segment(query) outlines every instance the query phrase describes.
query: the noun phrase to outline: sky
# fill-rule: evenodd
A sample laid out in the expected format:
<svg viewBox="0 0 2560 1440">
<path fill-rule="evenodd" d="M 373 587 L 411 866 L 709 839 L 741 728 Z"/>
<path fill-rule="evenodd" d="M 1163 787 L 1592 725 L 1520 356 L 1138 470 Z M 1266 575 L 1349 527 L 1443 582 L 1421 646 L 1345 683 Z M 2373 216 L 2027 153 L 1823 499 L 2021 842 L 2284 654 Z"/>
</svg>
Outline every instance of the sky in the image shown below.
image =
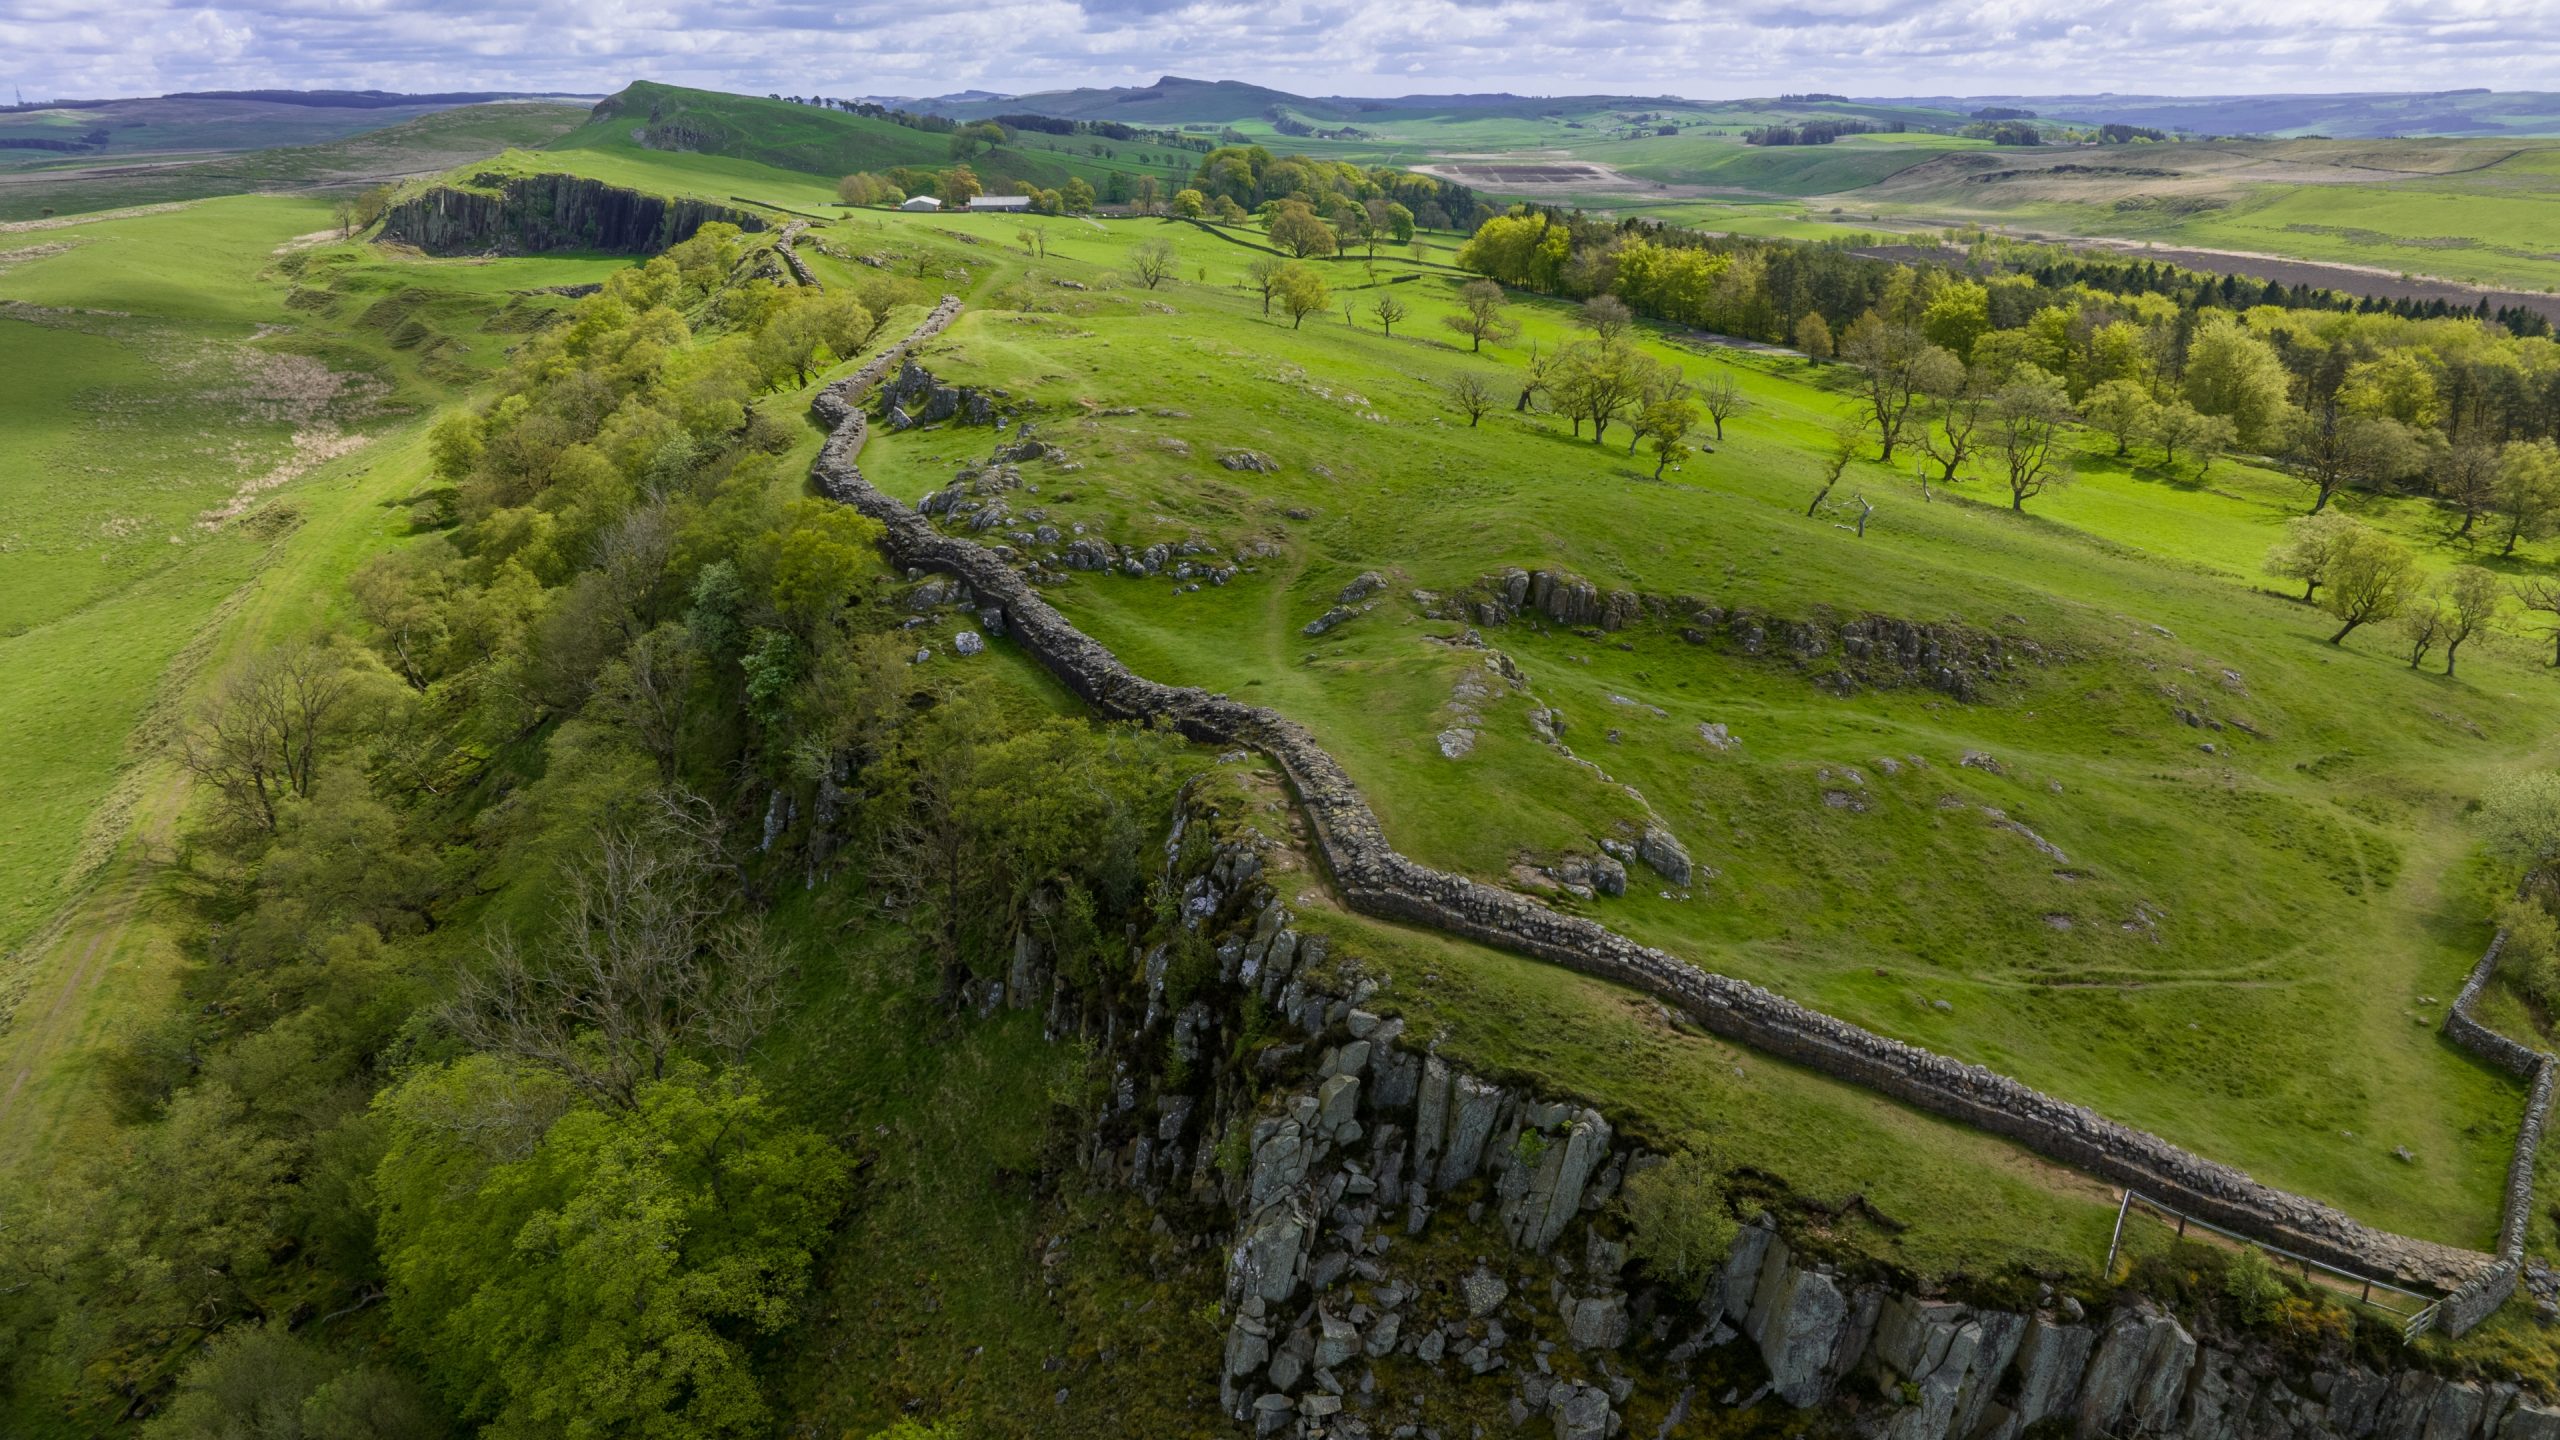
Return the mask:
<svg viewBox="0 0 2560 1440">
<path fill-rule="evenodd" d="M 609 93 L 635 77 L 751 93 L 925 96 L 972 88 L 1010 92 L 1145 82 L 1163 74 L 1247 80 L 1301 93 L 1363 95 L 1490 90 L 1731 98 L 1812 89 L 1870 96 L 1926 94 L 2217 93 L 2560 88 L 2560 0 L 1654 0 L 1394 0 L 978 0 L 259 0 L 219 6 L 139 0 L 0 0 L 0 77 L 32 100 L 265 87 Z"/>
</svg>

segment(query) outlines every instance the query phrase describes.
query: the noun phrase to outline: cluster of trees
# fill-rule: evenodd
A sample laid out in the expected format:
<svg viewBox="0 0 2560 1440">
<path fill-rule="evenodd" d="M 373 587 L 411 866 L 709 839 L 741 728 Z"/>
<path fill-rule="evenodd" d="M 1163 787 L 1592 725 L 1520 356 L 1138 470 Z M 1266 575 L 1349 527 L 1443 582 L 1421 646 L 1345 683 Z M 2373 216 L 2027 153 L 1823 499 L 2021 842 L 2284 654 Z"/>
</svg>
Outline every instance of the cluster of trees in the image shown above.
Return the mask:
<svg viewBox="0 0 2560 1440">
<path fill-rule="evenodd" d="M 1979 121 L 1966 125 L 1959 133 L 1966 138 L 1988 140 L 1999 146 L 2032 147 L 2044 144 L 2044 132 L 2032 121 L 2021 119 Z"/>
<path fill-rule="evenodd" d="M 1831 144 L 1843 135 L 1874 133 L 1889 130 L 1899 132 L 1904 127 L 1898 121 L 1889 127 L 1861 119 L 1824 119 L 1758 127 L 1746 131 L 1742 137 L 1744 144 L 1758 146 L 1794 146 Z"/>
<path fill-rule="evenodd" d="M 2473 312 L 2421 320 L 2368 308 L 2333 308 L 2314 294 L 2275 288 L 2277 304 L 2255 283 L 2183 273 L 2145 261 L 2050 260 L 2038 273 L 1982 276 L 1853 255 L 1840 247 L 1708 237 L 1657 225 L 1612 225 L 1526 208 L 1485 222 L 1458 255 L 1459 264 L 1511 285 L 1568 296 L 1615 295 L 1638 312 L 1678 324 L 1834 354 L 1858 364 L 1880 458 L 1890 459 L 1906 441 L 1927 449 L 1950 479 L 1981 454 L 1975 439 L 2013 433 L 2006 420 L 1986 431 L 1983 417 L 2011 416 L 2030 433 L 2054 403 L 2115 437 L 2120 455 L 2144 444 L 2168 467 L 2186 460 L 2204 466 L 2230 447 L 2278 458 L 2305 484 L 2308 510 L 2319 511 L 2344 489 L 2420 488 L 2439 496 L 2459 539 L 2511 545 L 2551 531 L 2540 446 L 2560 439 L 2560 345 L 2543 334 L 2518 334 Z M 2019 504 L 2047 482 L 2021 452 L 2012 499 Z"/>
<path fill-rule="evenodd" d="M 121 1122 L 100 1147 L 0 1220 L 0 1393 L 51 1406 L 84 1431 L 148 1418 L 146 1436 L 425 1440 L 457 1433 L 757 1436 L 774 1428 L 761 1372 L 845 1206 L 858 1117 L 766 1083 L 761 1039 L 791 1020 L 804 954 L 767 913 L 771 897 L 847 869 L 903 916 L 946 997 L 1020 924 L 1049 926 L 1062 956 L 1102 976 L 1150 905 L 1140 833 L 1158 832 L 1176 779 L 1169 741 L 1035 714 L 909 658 L 900 609 L 878 604 L 877 526 L 847 508 L 799 497 L 797 396 L 758 398 L 876 342 L 882 320 L 922 299 L 885 275 L 856 295 L 818 297 L 750 278 L 735 230 L 715 227 L 628 271 L 522 346 L 486 400 L 432 427 L 440 527 L 370 561 L 352 581 L 359 631 L 292 642 L 241 664 L 190 723 L 186 752 L 210 804 L 181 854 L 203 919 L 180 994 L 115 1046 L 104 1073 Z M 759 822 L 780 792 L 822 817 L 776 840 Z"/>
<path fill-rule="evenodd" d="M 1473 227 L 1493 212 L 1466 186 L 1406 171 L 1297 156 L 1276 156 L 1260 145 L 1213 148 L 1203 157 L 1188 187 L 1211 206 L 1224 199 L 1246 212 L 1258 212 L 1273 202 L 1292 202 L 1339 225 L 1339 216 L 1367 214 L 1372 201 L 1402 207 L 1408 223 L 1436 229 Z"/>
</svg>

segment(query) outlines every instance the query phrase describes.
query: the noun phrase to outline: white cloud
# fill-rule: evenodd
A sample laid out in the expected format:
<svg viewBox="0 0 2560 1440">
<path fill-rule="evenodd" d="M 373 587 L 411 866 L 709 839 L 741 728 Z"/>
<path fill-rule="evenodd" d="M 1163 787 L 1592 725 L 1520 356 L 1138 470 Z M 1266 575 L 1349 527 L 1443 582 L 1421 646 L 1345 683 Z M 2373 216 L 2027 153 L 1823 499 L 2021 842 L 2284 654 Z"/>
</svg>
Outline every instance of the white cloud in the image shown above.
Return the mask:
<svg viewBox="0 0 2560 1440">
<path fill-rule="evenodd" d="M 641 76 L 750 92 L 927 94 L 972 87 L 1013 91 L 1146 81 L 1161 73 L 1240 78 L 1314 94 L 1486 90 L 1738 96 L 1807 88 L 1871 94 L 2405 90 L 2472 86 L 2533 89 L 2560 59 L 2546 0 L 1918 0 L 1666 0 L 1659 5 L 1538 0 L 1268 0 L 1000 0 L 962 6 L 863 0 L 256 0 L 220 5 L 127 3 L 111 15 L 75 0 L 0 0 L 0 76 L 46 98 L 265 86 L 606 92 Z"/>
</svg>

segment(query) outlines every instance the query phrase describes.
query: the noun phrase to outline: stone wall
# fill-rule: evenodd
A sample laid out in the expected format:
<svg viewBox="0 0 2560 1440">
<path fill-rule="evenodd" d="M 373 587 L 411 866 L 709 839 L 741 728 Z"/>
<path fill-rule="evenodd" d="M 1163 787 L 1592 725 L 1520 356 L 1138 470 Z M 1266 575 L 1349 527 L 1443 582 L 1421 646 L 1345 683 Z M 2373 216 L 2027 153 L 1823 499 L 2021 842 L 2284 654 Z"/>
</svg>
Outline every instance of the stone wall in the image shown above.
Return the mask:
<svg viewBox="0 0 2560 1440">
<path fill-rule="evenodd" d="M 386 212 L 378 239 L 412 245 L 430 254 L 591 250 L 625 254 L 654 254 L 691 237 L 704 223 L 725 222 L 751 232 L 767 228 L 756 214 L 700 200 L 664 197 L 569 174 L 476 176 L 472 188 L 438 185 L 399 201 Z"/>
<path fill-rule="evenodd" d="M 2461 1334 L 2495 1311 L 2512 1295 L 2523 1272 L 2524 1244 L 2531 1217 L 2535 1168 L 2553 1097 L 2556 1057 L 2526 1046 L 2480 1023 L 2472 1013 L 2477 997 L 2495 973 L 2508 937 L 2501 929 L 2474 967 L 2448 1011 L 2441 1030 L 2447 1039 L 2486 1062 L 2529 1080 L 2530 1088 L 2503 1194 L 2496 1265 L 2463 1285 L 2444 1301 L 2440 1322 L 2450 1333 Z"/>
<path fill-rule="evenodd" d="M 2184 1319 L 2135 1294 L 2090 1308 L 2050 1286 L 2015 1307 L 1968 1304 L 1842 1270 L 1792 1242 L 1766 1213 L 1749 1222 L 1703 1282 L 1675 1294 L 1630 1261 L 1610 1202 L 1654 1162 L 1603 1110 L 1470 1072 L 1372 1008 L 1359 963 L 1291 913 L 1282 843 L 1218 813 L 1227 793 L 1254 807 L 1250 789 L 1211 782 L 1187 793 L 1175 819 L 1163 877 L 1216 965 L 1211 978 L 1174 990 L 1162 935 L 1139 936 L 1118 1005 L 1100 1012 L 1058 978 L 1036 933 L 1017 935 L 1009 969 L 979 1002 L 1042 1013 L 1052 1037 L 1076 1032 L 1103 1045 L 1117 1080 L 1088 1121 L 1077 1158 L 1088 1174 L 1144 1194 L 1170 1221 L 1224 1232 L 1223 1342 L 1209 1354 L 1222 1410 L 1257 1436 L 1463 1435 L 1490 1415 L 1558 1440 L 1605 1440 L 1642 1422 L 1673 1434 L 1682 1417 L 1725 1411 L 1721 1433 L 1817 1433 L 1891 1440 L 2020 1440 L 2024 1435 L 2202 1440 L 2560 1440 L 2560 1415 L 2510 1385 L 2370 1368 L 2338 1348 L 2294 1358 L 2204 1312 Z M 1240 1047 L 1248 996 L 1278 1023 Z"/>
<path fill-rule="evenodd" d="M 795 220 L 781 225 L 773 245 L 799 286 L 823 293 L 823 287 L 802 258 L 797 255 L 795 245 L 796 238 L 807 226 L 807 222 Z"/>
<path fill-rule="evenodd" d="M 987 629 L 1011 637 L 1105 716 L 1162 724 L 1204 744 L 1254 747 L 1286 774 L 1310 823 L 1313 842 L 1347 904 L 1368 915 L 1429 926 L 1628 985 L 1664 1000 L 1715 1033 L 1994 1133 L 2104 1179 L 2134 1186 L 2196 1216 L 2350 1271 L 2400 1283 L 2453 1290 L 2498 1267 L 2493 1256 L 2372 1229 L 2326 1205 L 2265 1186 L 2247 1175 L 1979 1066 L 1963 1063 L 1820 1014 L 1755 985 L 1712 973 L 1516 894 L 1423 866 L 1395 852 L 1356 786 L 1305 728 L 1277 713 L 1199 689 L 1161 685 L 1129 672 L 1104 646 L 1080 632 L 999 557 L 974 542 L 942 534 L 929 519 L 868 485 L 855 462 L 867 429 L 855 402 L 913 347 L 948 325 L 960 302 L 949 296 L 913 335 L 819 395 L 815 412 L 835 429 L 812 470 L 821 491 L 882 523 L 885 547 L 898 565 L 946 572 L 967 583 Z"/>
</svg>

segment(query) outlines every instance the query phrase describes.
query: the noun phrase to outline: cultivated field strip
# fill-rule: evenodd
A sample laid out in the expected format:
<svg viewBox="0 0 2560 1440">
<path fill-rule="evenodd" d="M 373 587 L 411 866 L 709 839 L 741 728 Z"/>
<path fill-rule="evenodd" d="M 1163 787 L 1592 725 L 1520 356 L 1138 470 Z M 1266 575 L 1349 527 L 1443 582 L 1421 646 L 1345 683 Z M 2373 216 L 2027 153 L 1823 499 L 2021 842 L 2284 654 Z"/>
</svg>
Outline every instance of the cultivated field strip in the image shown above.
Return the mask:
<svg viewBox="0 0 2560 1440">
<path fill-rule="evenodd" d="M 1709 972 L 1582 918 L 1560 914 L 1525 897 L 1427 867 L 1396 853 L 1354 782 L 1305 727 L 1275 712 L 1194 687 L 1169 687 L 1131 673 L 1107 648 L 1072 625 L 1003 560 L 974 542 L 943 534 L 925 517 L 867 483 L 856 462 L 868 432 L 860 400 L 915 348 L 947 328 L 961 307 L 948 295 L 909 335 L 818 395 L 812 409 L 832 431 L 812 469 L 820 491 L 882 523 L 885 548 L 897 566 L 949 573 L 971 586 L 984 623 L 1022 645 L 1071 689 L 1107 716 L 1167 725 L 1197 742 L 1250 746 L 1271 758 L 1289 777 L 1338 890 L 1352 909 L 1536 957 L 1644 990 L 1722 1036 L 1985 1130 L 2094 1175 L 2153 1194 L 2202 1218 L 2370 1278 L 2479 1294 L 2498 1287 L 2499 1257 L 2368 1227 L 2325 1204 L 2261 1184 L 2246 1174 L 1980 1066 L 1963 1063 L 1816 1012 L 1754 984 Z M 2448 1316 L 2466 1326 L 2477 1314 Z"/>
</svg>

